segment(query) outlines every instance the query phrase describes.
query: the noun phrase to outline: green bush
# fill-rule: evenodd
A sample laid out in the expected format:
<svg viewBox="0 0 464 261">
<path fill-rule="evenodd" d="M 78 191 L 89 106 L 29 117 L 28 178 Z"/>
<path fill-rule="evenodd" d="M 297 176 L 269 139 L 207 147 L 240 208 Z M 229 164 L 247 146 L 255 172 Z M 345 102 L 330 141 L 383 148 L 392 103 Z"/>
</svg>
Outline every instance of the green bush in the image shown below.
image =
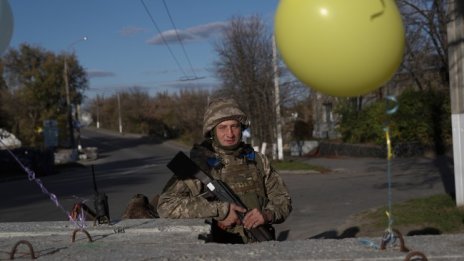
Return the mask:
<svg viewBox="0 0 464 261">
<path fill-rule="evenodd" d="M 376 102 L 367 106 L 362 110 L 357 110 L 349 100 L 347 100 L 337 105 L 336 113 L 340 115 L 341 119 L 338 126 L 338 130 L 342 135 L 343 141 L 349 143 L 372 143 L 381 144 L 384 140 L 384 129 L 387 116 L 385 113 L 385 102 Z"/>
<path fill-rule="evenodd" d="M 392 123 L 396 130 L 395 135 L 392 135 L 392 139 L 397 142 L 418 142 L 424 146 L 434 148 L 439 155 L 444 152 L 446 144 L 450 144 L 451 140 L 451 126 L 450 103 L 449 91 L 431 90 L 426 91 L 405 91 L 399 98 L 399 102 L 400 106 L 398 112 L 393 115 Z"/>
<path fill-rule="evenodd" d="M 411 143 L 417 143 L 425 147 L 434 148 L 436 152 L 440 154 L 444 152 L 447 144 L 450 144 L 451 139 L 450 99 L 448 90 L 432 90 L 422 91 L 406 90 L 397 98 L 399 107 L 397 111 L 391 115 L 386 114 L 386 110 L 392 108 L 391 101 L 380 100 L 366 106 L 361 110 L 356 110 L 352 103 L 348 100 L 342 102 L 337 106 L 336 111 L 341 117 L 339 124 L 339 131 L 344 141 L 350 143 L 374 143 L 380 145 L 385 145 L 385 127 L 388 126 L 392 144 Z"/>
</svg>

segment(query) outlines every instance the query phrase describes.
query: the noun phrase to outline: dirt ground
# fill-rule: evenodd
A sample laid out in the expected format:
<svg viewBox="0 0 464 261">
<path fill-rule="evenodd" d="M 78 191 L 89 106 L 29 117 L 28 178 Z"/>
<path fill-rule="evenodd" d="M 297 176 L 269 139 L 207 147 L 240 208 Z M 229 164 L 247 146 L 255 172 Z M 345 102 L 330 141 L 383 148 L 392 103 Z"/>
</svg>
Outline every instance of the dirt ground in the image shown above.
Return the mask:
<svg viewBox="0 0 464 261">
<path fill-rule="evenodd" d="M 338 228 L 342 236 L 344 233 L 349 235 L 348 231 L 355 231 L 351 233 L 352 236 L 355 232 L 355 237 L 381 237 L 386 231 L 388 227 L 387 221 L 388 222 L 387 218 L 385 218 L 385 225 L 376 224 L 372 221 L 365 218 L 364 212 L 359 214 L 350 216 L 343 225 Z M 464 229 L 459 230 L 450 232 L 443 232 L 429 224 L 401 225 L 395 225 L 393 222 L 392 228 L 397 230 L 404 236 L 430 235 L 451 234 L 457 234 L 464 233 Z"/>
</svg>

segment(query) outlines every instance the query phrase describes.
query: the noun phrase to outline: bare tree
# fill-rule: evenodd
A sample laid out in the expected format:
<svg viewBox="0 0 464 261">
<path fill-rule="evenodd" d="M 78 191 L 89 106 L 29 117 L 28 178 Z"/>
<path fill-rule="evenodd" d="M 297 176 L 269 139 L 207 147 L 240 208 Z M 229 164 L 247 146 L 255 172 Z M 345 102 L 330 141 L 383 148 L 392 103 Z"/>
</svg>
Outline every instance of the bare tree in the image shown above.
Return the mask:
<svg viewBox="0 0 464 261">
<path fill-rule="evenodd" d="M 219 58 L 215 63 L 217 76 L 222 80 L 222 87 L 218 93 L 222 95 L 227 95 L 236 99 L 249 116 L 253 135 L 253 143 L 258 144 L 262 142 L 272 143 L 275 139 L 275 128 L 276 124 L 274 95 L 273 72 L 272 41 L 272 35 L 258 15 L 247 18 L 241 17 L 232 18 L 229 24 L 224 30 L 222 41 L 216 44 L 216 49 Z"/>
<path fill-rule="evenodd" d="M 448 68 L 447 38 L 446 27 L 449 18 L 446 11 L 446 1 L 440 0 L 399 0 L 398 2 L 404 21 L 406 32 L 406 51 L 402 66 L 403 72 L 407 72 L 410 77 L 419 90 L 427 89 L 433 87 L 444 87 L 449 85 Z"/>
<path fill-rule="evenodd" d="M 209 92 L 205 90 L 181 90 L 175 98 L 175 102 L 172 106 L 177 120 L 177 124 L 182 127 L 183 137 L 186 142 L 191 143 L 198 142 L 202 141 L 203 137 L 202 133 L 203 121 L 203 117 L 207 104 L 208 100 Z"/>
</svg>

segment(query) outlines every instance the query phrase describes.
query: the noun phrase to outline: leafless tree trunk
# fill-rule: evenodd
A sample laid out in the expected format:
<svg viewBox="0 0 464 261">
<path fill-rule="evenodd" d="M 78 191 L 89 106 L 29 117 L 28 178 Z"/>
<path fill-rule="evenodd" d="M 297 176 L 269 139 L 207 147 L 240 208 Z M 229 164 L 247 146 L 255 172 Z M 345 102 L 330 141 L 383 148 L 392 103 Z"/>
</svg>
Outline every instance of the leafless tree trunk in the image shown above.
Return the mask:
<svg viewBox="0 0 464 261">
<path fill-rule="evenodd" d="M 449 86 L 447 39 L 446 26 L 449 18 L 446 12 L 446 1 L 440 0 L 397 0 L 404 20 L 406 32 L 406 51 L 404 61 L 402 65 L 403 72 L 407 72 L 419 90 L 428 88 L 445 87 Z"/>
<path fill-rule="evenodd" d="M 219 57 L 215 64 L 218 77 L 222 80 L 222 87 L 218 94 L 234 97 L 244 109 L 250 118 L 254 144 L 258 145 L 264 142 L 272 143 L 275 139 L 275 128 L 276 127 L 273 76 L 272 35 L 258 16 L 253 16 L 249 18 L 237 17 L 232 19 L 227 27 L 223 32 L 223 36 L 222 41 L 216 44 L 216 50 Z"/>
</svg>

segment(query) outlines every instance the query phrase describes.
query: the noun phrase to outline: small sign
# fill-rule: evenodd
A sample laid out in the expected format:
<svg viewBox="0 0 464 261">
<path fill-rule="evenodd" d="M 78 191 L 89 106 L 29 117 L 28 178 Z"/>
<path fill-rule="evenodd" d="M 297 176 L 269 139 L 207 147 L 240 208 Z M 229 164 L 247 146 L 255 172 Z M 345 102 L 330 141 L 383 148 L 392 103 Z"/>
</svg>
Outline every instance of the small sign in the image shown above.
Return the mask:
<svg viewBox="0 0 464 261">
<path fill-rule="evenodd" d="M 50 147 L 57 147 L 58 145 L 58 128 L 57 121 L 55 120 L 44 120 L 43 127 L 44 125 L 44 132 L 43 130 L 44 138 L 44 143 L 45 147 L 49 148 Z"/>
</svg>

